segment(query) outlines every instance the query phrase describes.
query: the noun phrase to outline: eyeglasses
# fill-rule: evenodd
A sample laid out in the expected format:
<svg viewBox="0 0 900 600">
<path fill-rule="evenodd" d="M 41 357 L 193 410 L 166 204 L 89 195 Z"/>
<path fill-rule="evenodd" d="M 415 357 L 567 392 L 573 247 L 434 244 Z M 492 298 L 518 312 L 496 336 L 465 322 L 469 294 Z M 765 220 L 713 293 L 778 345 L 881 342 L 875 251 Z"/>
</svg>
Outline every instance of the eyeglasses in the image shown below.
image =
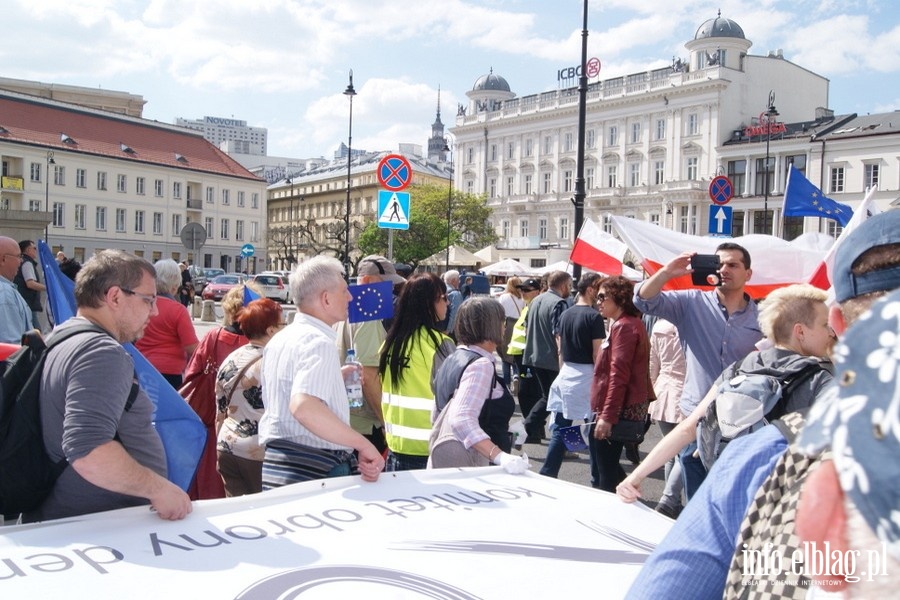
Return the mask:
<svg viewBox="0 0 900 600">
<path fill-rule="evenodd" d="M 442 300 L 446 302 L 450 302 L 449 301 L 448 295 L 444 294 L 440 296 L 439 295 L 438 300 Z"/>
<path fill-rule="evenodd" d="M 598 293 L 596 298 L 597 302 L 602 302 L 606 299 L 606 295 L 601 293 Z"/>
<path fill-rule="evenodd" d="M 4 253 L 3 254 L 4 258 L 5 257 L 9 256 L 14 258 L 20 262 L 24 260 L 22 256 L 20 254 Z"/>
<path fill-rule="evenodd" d="M 120 287 L 121 291 L 131 296 L 137 296 L 142 300 L 152 309 L 156 303 L 157 297 L 156 295 L 149 295 L 137 292 L 133 290 L 125 288 Z"/>
</svg>

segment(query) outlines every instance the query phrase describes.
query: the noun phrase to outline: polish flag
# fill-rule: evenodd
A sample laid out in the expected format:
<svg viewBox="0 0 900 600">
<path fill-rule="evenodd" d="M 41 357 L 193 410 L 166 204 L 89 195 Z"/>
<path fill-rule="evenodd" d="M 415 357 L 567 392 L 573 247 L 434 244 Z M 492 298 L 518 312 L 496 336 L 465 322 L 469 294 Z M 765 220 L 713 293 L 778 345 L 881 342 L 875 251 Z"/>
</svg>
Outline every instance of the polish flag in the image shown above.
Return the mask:
<svg viewBox="0 0 900 600">
<path fill-rule="evenodd" d="M 881 212 L 874 198 L 876 187 L 872 187 L 867 192 L 863 200 L 833 245 L 808 280 L 810 284 L 824 290 L 831 290 L 832 274 L 836 250 L 853 230 L 870 217 Z"/>
<path fill-rule="evenodd" d="M 822 261 L 827 251 L 821 247 L 820 235 L 808 234 L 790 242 L 774 236 L 755 234 L 734 238 L 702 237 L 675 232 L 650 223 L 631 218 L 612 216 L 612 222 L 616 231 L 648 273 L 652 275 L 677 256 L 686 251 L 692 251 L 703 254 L 714 254 L 717 247 L 724 242 L 736 242 L 750 252 L 752 275 L 746 286 L 747 294 L 756 299 L 763 298 L 773 290 L 793 283 L 807 282 Z M 668 290 L 695 288 L 689 274 L 669 281 L 664 288 Z"/>
<path fill-rule="evenodd" d="M 628 249 L 626 245 L 608 233 L 601 230 L 592 220 L 588 219 L 584 222 L 573 247 L 569 261 L 605 275 L 623 275 L 623 259 Z"/>
</svg>

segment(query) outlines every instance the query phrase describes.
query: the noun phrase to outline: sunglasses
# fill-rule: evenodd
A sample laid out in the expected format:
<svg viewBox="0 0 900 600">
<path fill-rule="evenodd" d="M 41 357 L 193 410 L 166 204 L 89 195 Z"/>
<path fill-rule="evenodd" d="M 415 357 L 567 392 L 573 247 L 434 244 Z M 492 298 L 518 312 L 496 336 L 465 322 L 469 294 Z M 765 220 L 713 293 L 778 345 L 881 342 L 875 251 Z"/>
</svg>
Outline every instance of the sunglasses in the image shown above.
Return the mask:
<svg viewBox="0 0 900 600">
<path fill-rule="evenodd" d="M 606 295 L 601 293 L 598 293 L 596 297 L 597 302 L 601 302 L 605 301 L 606 297 Z"/>
</svg>

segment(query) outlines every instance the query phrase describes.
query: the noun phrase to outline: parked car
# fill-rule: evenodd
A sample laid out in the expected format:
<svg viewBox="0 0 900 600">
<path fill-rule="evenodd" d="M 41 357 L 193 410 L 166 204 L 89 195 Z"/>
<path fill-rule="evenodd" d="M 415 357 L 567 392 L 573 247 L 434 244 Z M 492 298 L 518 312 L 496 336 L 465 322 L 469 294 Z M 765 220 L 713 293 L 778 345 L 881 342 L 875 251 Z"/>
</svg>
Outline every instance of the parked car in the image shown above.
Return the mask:
<svg viewBox="0 0 900 600">
<path fill-rule="evenodd" d="M 490 285 L 490 293 L 491 297 L 497 298 L 505 292 L 506 286 L 502 285 L 495 285 Z"/>
<path fill-rule="evenodd" d="M 200 268 L 192 265 L 189 269 L 192 277 L 192 283 L 194 287 L 195 293 L 200 294 L 210 281 L 219 276 L 225 274 L 224 269 L 214 268 Z"/>
<path fill-rule="evenodd" d="M 235 287 L 242 285 L 248 278 L 241 274 L 224 274 L 216 277 L 203 289 L 202 296 L 203 300 L 221 300 L 226 293 Z"/>
<path fill-rule="evenodd" d="M 263 291 L 265 297 L 276 300 L 282 303 L 287 303 L 289 300 L 289 286 L 286 277 L 274 272 L 264 272 L 257 275 L 253 278 L 255 282 Z"/>
</svg>

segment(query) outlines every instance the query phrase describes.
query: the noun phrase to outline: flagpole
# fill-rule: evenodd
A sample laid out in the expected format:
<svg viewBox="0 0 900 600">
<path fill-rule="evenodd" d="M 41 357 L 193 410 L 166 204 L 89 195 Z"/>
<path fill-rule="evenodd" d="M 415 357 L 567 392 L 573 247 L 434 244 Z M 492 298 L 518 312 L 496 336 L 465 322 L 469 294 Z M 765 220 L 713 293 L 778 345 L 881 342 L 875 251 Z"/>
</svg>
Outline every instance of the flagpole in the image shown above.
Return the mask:
<svg viewBox="0 0 900 600">
<path fill-rule="evenodd" d="M 588 17 L 588 0 L 583 1 L 583 23 L 579 85 L 578 130 L 575 187 L 573 202 L 574 206 L 574 227 L 580 232 L 584 219 L 584 208 L 586 192 L 584 173 L 585 136 L 586 122 L 587 74 Z M 576 282 L 581 276 L 581 266 L 576 264 L 573 268 L 573 278 Z"/>
</svg>

